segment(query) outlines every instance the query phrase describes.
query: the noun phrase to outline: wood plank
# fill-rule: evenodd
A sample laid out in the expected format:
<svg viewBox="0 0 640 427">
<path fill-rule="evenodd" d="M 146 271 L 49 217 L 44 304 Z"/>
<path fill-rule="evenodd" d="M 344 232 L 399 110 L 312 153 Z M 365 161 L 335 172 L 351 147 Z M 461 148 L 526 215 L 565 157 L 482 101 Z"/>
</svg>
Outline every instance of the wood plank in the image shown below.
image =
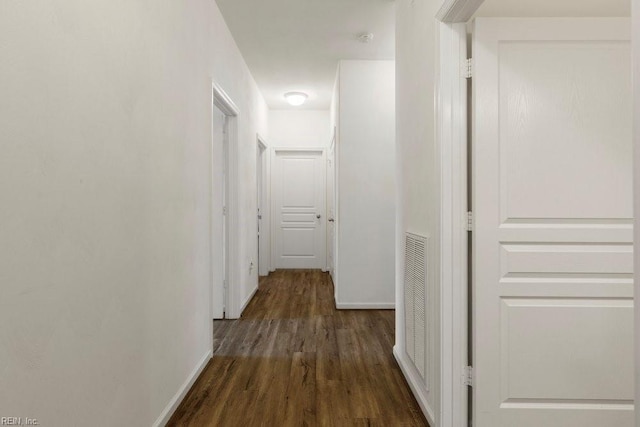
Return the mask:
<svg viewBox="0 0 640 427">
<path fill-rule="evenodd" d="M 333 285 L 329 275 L 318 270 L 279 270 L 260 280 L 260 286 L 241 319 L 214 321 L 214 356 L 172 417 L 169 426 L 387 426 L 428 426 L 392 355 L 394 339 L 394 312 L 390 310 L 335 310 Z"/>
<path fill-rule="evenodd" d="M 284 423 L 284 425 L 301 426 L 316 426 L 316 392 L 315 369 L 315 353 L 309 353 L 295 352 L 293 356 L 287 392 L 285 397 L 286 401 Z"/>
</svg>

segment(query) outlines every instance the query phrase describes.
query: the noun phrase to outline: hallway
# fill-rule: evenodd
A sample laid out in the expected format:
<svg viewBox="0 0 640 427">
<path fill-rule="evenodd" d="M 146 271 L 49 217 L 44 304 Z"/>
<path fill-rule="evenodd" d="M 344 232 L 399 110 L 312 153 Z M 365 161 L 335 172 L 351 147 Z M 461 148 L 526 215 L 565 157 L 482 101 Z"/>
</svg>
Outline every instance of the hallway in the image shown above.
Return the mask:
<svg viewBox="0 0 640 427">
<path fill-rule="evenodd" d="M 169 426 L 302 426 L 321 425 L 350 426 L 363 425 L 386 426 L 427 426 L 426 422 L 392 355 L 394 336 L 394 312 L 390 310 L 336 310 L 333 298 L 333 286 L 328 274 L 313 270 L 280 270 L 260 279 L 260 288 L 240 319 L 214 322 L 214 356 L 169 422 Z"/>
</svg>

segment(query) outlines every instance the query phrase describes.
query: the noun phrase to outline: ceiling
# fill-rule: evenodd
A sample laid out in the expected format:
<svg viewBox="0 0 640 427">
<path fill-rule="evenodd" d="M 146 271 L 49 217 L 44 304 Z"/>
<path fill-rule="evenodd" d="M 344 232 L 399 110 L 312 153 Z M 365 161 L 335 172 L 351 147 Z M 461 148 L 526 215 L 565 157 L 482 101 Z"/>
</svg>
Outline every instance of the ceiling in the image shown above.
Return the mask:
<svg viewBox="0 0 640 427">
<path fill-rule="evenodd" d="M 395 46 L 395 4 L 393 0 L 217 0 L 218 5 L 270 109 L 329 109 L 337 64 L 340 59 L 393 59 Z M 630 0 L 485 0 L 474 16 L 481 17 L 612 16 L 630 16 Z M 309 94 L 309 100 L 301 107 L 291 107 L 284 99 L 283 94 L 290 91 L 301 91 Z M 362 33 L 373 33 L 374 37 L 370 43 L 360 43 L 357 36 Z"/>
<path fill-rule="evenodd" d="M 329 109 L 338 60 L 343 59 L 393 59 L 395 51 L 395 3 L 391 0 L 217 0 L 218 5 L 232 34 L 248 65 L 270 109 Z M 291 107 L 284 99 L 283 94 L 290 91 L 301 91 L 310 95 L 303 107 Z M 374 37 L 370 43 L 360 43 L 357 36 L 362 33 L 373 33 Z"/>
<path fill-rule="evenodd" d="M 621 17 L 630 16 L 631 0 L 518 0 L 485 0 L 474 16 L 479 17 Z"/>
</svg>

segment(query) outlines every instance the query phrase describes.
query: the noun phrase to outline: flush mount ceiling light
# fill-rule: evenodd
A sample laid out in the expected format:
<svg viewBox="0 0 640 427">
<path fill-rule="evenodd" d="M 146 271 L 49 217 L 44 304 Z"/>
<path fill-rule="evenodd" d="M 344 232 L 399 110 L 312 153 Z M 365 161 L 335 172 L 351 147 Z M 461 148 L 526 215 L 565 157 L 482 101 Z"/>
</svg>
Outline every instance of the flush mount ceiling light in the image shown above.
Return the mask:
<svg viewBox="0 0 640 427">
<path fill-rule="evenodd" d="M 361 33 L 357 35 L 357 37 L 358 41 L 362 43 L 369 43 L 373 40 L 374 36 L 373 33 Z"/>
<path fill-rule="evenodd" d="M 289 92 L 284 95 L 284 96 L 288 103 L 293 106 L 299 106 L 303 104 L 309 96 L 305 93 L 301 92 Z"/>
</svg>

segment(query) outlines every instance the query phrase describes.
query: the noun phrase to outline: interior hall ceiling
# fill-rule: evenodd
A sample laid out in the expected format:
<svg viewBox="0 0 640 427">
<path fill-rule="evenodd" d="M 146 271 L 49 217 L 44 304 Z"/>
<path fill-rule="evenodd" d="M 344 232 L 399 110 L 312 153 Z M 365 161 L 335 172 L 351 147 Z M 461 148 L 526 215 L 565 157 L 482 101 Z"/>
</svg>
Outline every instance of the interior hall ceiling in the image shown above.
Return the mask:
<svg viewBox="0 0 640 427">
<path fill-rule="evenodd" d="M 342 59 L 395 59 L 395 2 L 388 0 L 217 0 L 218 5 L 232 34 L 270 109 L 329 109 L 338 62 Z M 309 95 L 308 101 L 301 107 L 291 107 L 282 96 L 288 91 L 302 91 Z M 368 43 L 359 42 L 358 35 L 362 33 L 372 33 L 375 37 Z"/>
<path fill-rule="evenodd" d="M 475 15 L 477 17 L 626 17 L 630 16 L 631 6 L 631 0 L 485 0 Z"/>
</svg>

